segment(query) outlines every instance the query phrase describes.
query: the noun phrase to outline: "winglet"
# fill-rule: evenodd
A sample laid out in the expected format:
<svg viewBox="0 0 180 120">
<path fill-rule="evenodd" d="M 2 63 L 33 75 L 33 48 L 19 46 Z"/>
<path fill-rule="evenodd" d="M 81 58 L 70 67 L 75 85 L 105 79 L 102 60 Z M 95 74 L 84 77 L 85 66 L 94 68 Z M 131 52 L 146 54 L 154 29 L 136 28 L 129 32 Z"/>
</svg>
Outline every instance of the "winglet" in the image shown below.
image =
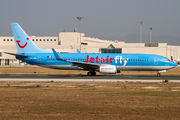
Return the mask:
<svg viewBox="0 0 180 120">
<path fill-rule="evenodd" d="M 54 54 L 56 59 L 59 60 L 63 60 L 54 49 L 53 47 L 52 50 Z"/>
<path fill-rule="evenodd" d="M 78 53 L 80 53 L 82 52 L 78 49 L 77 48 Z"/>
</svg>

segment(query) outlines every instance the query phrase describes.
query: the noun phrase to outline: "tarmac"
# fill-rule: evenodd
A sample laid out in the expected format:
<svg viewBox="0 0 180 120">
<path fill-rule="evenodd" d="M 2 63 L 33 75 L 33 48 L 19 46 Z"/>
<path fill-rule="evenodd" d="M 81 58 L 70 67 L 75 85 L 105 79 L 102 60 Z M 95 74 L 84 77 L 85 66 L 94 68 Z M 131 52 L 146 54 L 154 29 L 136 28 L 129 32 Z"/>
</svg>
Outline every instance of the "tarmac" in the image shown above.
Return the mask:
<svg viewBox="0 0 180 120">
<path fill-rule="evenodd" d="M 0 81 L 59 81 L 76 82 L 88 82 L 92 81 L 97 82 L 118 82 L 116 81 L 123 82 L 162 82 L 166 80 L 168 80 L 168 82 L 175 82 L 180 83 L 180 76 L 161 76 L 159 77 L 151 75 L 98 75 L 94 76 L 78 75 L 55 75 L 39 74 L 35 75 L 37 74 L 1 74 L 0 77 Z"/>
</svg>

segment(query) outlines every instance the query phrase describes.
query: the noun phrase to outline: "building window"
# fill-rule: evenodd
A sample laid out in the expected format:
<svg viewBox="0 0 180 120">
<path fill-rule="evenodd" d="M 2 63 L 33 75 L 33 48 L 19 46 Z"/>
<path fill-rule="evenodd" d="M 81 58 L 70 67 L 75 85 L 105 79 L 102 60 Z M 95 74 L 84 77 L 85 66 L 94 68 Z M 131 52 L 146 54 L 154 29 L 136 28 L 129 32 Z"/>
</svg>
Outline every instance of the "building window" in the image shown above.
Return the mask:
<svg viewBox="0 0 180 120">
<path fill-rule="evenodd" d="M 2 52 L 0 52 L 0 57 L 2 57 Z"/>
<path fill-rule="evenodd" d="M 41 39 L 40 40 L 41 42 Z"/>
<path fill-rule="evenodd" d="M 81 45 L 88 45 L 88 43 L 81 43 Z"/>
<path fill-rule="evenodd" d="M 158 47 L 158 43 L 145 43 L 145 47 Z"/>
<path fill-rule="evenodd" d="M 61 41 L 58 41 L 58 45 L 61 45 Z"/>
<path fill-rule="evenodd" d="M 5 65 L 9 65 L 9 59 L 5 59 Z"/>
<path fill-rule="evenodd" d="M 11 41 L 13 41 L 12 38 Z"/>
<path fill-rule="evenodd" d="M 49 41 L 49 39 L 46 40 Z"/>
<path fill-rule="evenodd" d="M 56 39 L 53 40 L 56 41 Z"/>
<path fill-rule="evenodd" d="M 5 39 L 4 40 L 5 42 Z"/>
<path fill-rule="evenodd" d="M 109 48 L 102 48 L 100 49 L 101 53 L 122 53 L 122 48 L 115 48 L 112 44 L 107 47 Z"/>
<path fill-rule="evenodd" d="M 6 40 L 9 41 L 9 39 Z"/>
<path fill-rule="evenodd" d="M 45 39 L 42 40 L 45 41 Z"/>
<path fill-rule="evenodd" d="M 35 40 L 38 41 L 38 39 Z"/>
<path fill-rule="evenodd" d="M 52 42 L 52 39 L 51 40 Z"/>
<path fill-rule="evenodd" d="M 34 41 L 34 39 L 31 40 Z"/>
</svg>

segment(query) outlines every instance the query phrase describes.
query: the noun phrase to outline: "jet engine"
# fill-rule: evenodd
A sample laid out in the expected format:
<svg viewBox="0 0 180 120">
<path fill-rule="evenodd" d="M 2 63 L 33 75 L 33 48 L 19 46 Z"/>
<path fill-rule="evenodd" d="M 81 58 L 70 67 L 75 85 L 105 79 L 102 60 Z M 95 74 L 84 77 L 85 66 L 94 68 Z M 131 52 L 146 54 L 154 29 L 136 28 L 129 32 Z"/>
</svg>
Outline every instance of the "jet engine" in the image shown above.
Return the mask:
<svg viewBox="0 0 180 120">
<path fill-rule="evenodd" d="M 116 66 L 106 65 L 102 65 L 101 67 L 100 65 L 99 71 L 100 73 L 105 74 L 110 74 L 121 73 L 119 72 L 121 71 L 117 70 Z"/>
</svg>

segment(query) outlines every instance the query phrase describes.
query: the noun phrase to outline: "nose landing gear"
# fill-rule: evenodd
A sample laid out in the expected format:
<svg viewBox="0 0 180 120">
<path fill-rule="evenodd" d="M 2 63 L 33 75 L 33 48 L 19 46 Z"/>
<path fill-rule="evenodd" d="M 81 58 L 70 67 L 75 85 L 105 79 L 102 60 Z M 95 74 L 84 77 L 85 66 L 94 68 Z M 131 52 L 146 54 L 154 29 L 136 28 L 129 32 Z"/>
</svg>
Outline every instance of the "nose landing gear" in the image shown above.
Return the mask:
<svg viewBox="0 0 180 120">
<path fill-rule="evenodd" d="M 157 73 L 157 76 L 160 77 L 162 75 L 159 73 Z"/>
<path fill-rule="evenodd" d="M 162 71 L 158 71 L 157 76 L 160 77 L 162 75 L 159 73 L 166 72 L 166 70 L 160 70 Z"/>
</svg>

